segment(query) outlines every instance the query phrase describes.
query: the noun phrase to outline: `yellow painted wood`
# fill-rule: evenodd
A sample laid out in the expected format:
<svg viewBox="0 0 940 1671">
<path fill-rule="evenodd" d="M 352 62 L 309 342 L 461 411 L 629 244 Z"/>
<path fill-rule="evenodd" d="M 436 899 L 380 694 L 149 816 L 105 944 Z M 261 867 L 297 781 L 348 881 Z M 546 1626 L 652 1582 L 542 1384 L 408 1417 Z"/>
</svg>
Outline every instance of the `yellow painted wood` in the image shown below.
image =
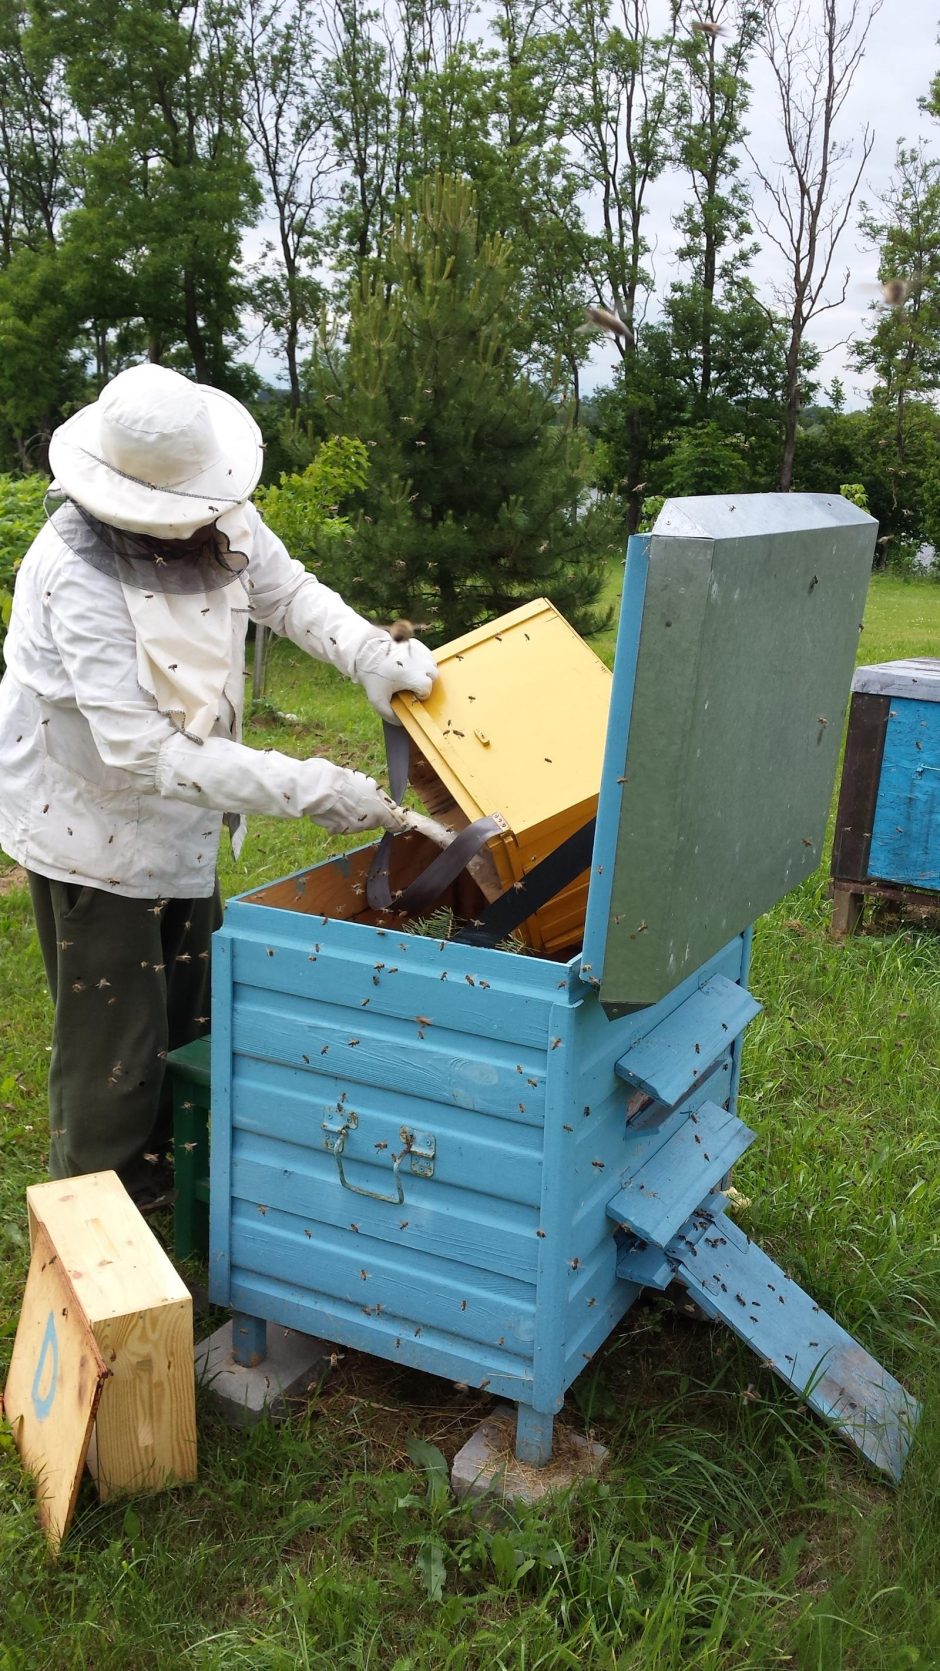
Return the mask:
<svg viewBox="0 0 940 1671">
<path fill-rule="evenodd" d="M 3 1400 L 4 1415 L 11 1428 L 26 1469 L 35 1479 L 39 1519 L 53 1552 L 57 1552 L 70 1523 L 103 1385 L 109 1372 L 66 1269 L 43 1227 L 36 1227 L 31 1262 Z"/>
<path fill-rule="evenodd" d="M 154 1489 L 196 1477 L 196 1451 L 192 1303 L 189 1292 L 113 1171 L 33 1186 L 26 1191 L 32 1240 L 44 1230 L 55 1249 L 87 1316 L 109 1374 L 88 1451 L 88 1464 L 103 1499 L 124 1491 Z"/>
<path fill-rule="evenodd" d="M 426 703 L 405 695 L 394 699 L 393 707 L 426 762 L 461 811 L 470 819 L 498 812 L 506 822 L 508 833 L 489 844 L 503 887 L 510 887 L 595 813 L 600 783 L 611 688 L 611 673 L 548 600 L 531 602 L 435 651 L 441 675 Z M 587 888 L 586 875 L 548 904 L 525 926 L 529 942 L 548 951 L 570 947 L 582 934 Z"/>
</svg>

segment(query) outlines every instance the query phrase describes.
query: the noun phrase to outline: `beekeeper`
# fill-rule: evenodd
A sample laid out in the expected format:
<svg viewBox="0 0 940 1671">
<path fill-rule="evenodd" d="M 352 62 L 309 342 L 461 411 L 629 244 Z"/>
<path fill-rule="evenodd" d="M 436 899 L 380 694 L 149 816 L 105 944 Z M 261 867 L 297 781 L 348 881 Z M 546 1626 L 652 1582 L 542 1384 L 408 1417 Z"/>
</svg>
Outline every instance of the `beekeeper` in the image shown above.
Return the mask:
<svg viewBox="0 0 940 1671">
<path fill-rule="evenodd" d="M 262 469 L 262 441 L 254 419 L 235 399 L 149 363 L 124 371 L 52 436 L 49 459 L 62 502 L 31 546 L 18 572 L 0 698 L 0 846 L 26 869 L 55 1015 L 49 1082 L 52 1178 L 113 1167 L 145 1207 L 164 1198 L 170 1181 L 162 1163 L 171 1127 L 165 1055 L 209 1029 L 209 939 L 221 916 L 215 871 L 221 823 L 249 813 L 311 819 L 333 833 L 401 827 L 401 813 L 370 777 L 319 758 L 297 759 L 240 743 L 248 620 L 279 633 L 358 683 L 381 716 L 392 718 L 389 699 L 399 689 L 427 697 L 437 668 L 420 641 L 395 642 L 292 560 L 249 501 Z"/>
</svg>

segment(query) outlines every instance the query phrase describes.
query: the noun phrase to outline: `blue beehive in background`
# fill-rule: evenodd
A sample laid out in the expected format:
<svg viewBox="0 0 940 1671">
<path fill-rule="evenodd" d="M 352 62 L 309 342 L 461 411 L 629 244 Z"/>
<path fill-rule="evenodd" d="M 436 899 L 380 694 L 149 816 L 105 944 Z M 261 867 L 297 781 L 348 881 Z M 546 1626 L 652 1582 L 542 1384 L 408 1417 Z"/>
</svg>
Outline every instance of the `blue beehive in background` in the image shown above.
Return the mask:
<svg viewBox="0 0 940 1671">
<path fill-rule="evenodd" d="M 940 659 L 916 658 L 857 668 L 855 673 L 832 859 L 834 893 L 833 930 L 837 936 L 853 930 L 861 919 L 866 895 L 914 899 L 940 891 Z"/>
<path fill-rule="evenodd" d="M 583 941 L 546 958 L 409 932 L 407 920 L 363 907 L 369 847 L 231 901 L 214 949 L 210 1297 L 234 1308 L 237 1355 L 261 1360 L 270 1321 L 478 1386 L 517 1404 L 517 1455 L 544 1465 L 565 1391 L 643 1289 L 681 1282 L 698 1304 L 727 1323 L 875 1463 L 899 1474 L 917 1407 L 900 1386 L 728 1219 L 721 1183 L 753 1137 L 735 1110 L 741 1034 L 759 1007 L 746 989 L 750 922 L 818 865 L 876 526 L 846 501 L 819 495 L 670 501 L 652 534 L 630 542 Z M 432 849 L 413 834 L 394 842 L 395 886 L 402 887 L 425 865 Z M 487 917 L 474 882 L 465 874 L 443 900 L 462 921 Z"/>
</svg>

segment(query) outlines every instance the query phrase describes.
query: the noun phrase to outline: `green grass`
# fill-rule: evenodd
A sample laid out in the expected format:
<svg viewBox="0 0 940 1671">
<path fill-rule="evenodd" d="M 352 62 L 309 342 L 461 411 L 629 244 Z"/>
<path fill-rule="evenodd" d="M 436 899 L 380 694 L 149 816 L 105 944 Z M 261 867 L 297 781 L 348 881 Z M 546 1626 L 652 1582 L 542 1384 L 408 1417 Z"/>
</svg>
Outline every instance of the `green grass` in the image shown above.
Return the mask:
<svg viewBox="0 0 940 1671">
<path fill-rule="evenodd" d="M 0 1452 L 0 1669 L 322 1668 L 332 1671 L 521 1671 L 588 1666 L 603 1671 L 889 1671 L 940 1666 L 940 1536 L 936 1484 L 940 1465 L 940 1164 L 940 940 L 934 930 L 884 916 L 843 947 L 829 941 L 825 876 L 820 872 L 758 925 L 751 985 L 766 1007 L 747 1034 L 741 1112 L 760 1137 L 736 1170 L 736 1185 L 751 1201 L 741 1221 L 925 1402 L 925 1418 L 901 1487 L 893 1491 L 828 1434 L 726 1331 L 683 1320 L 659 1300 L 637 1306 L 568 1396 L 565 1420 L 611 1446 L 609 1475 L 573 1501 L 491 1525 L 455 1507 L 441 1485 L 440 1453 L 449 1458 L 489 1406 L 486 1397 L 349 1353 L 287 1426 L 233 1434 L 200 1406 L 200 1479 L 193 1488 L 101 1506 L 85 1483 L 74 1527 L 56 1567 L 49 1563 L 9 1438 Z M 23 1188 L 43 1175 L 48 1005 L 24 892 L 0 895 L 0 1327 L 8 1350 L 27 1264 Z M 273 653 L 269 687 L 275 707 L 299 718 L 253 725 L 250 740 L 380 768 L 380 733 L 357 693 L 283 644 Z M 860 659 L 936 652 L 940 637 L 940 588 L 878 577 L 869 596 Z M 311 863 L 337 846 L 310 825 L 255 820 L 241 866 L 223 866 L 229 893 Z"/>
</svg>

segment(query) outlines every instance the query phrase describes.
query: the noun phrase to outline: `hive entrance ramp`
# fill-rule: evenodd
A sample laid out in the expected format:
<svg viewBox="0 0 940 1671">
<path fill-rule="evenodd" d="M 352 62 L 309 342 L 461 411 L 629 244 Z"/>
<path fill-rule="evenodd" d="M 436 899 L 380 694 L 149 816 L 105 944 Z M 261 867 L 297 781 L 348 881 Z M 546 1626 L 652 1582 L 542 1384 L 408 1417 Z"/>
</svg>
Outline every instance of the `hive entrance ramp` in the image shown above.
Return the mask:
<svg viewBox="0 0 940 1671">
<path fill-rule="evenodd" d="M 632 1238 L 621 1243 L 617 1273 L 628 1280 L 663 1288 L 677 1279 L 708 1316 L 721 1319 L 818 1414 L 834 1425 L 848 1442 L 876 1466 L 898 1481 L 921 1410 L 917 1402 L 874 1358 L 796 1284 L 722 1211 L 723 1197 L 715 1195 L 662 1250 Z"/>
</svg>

